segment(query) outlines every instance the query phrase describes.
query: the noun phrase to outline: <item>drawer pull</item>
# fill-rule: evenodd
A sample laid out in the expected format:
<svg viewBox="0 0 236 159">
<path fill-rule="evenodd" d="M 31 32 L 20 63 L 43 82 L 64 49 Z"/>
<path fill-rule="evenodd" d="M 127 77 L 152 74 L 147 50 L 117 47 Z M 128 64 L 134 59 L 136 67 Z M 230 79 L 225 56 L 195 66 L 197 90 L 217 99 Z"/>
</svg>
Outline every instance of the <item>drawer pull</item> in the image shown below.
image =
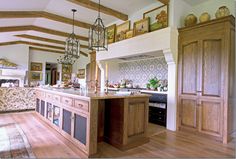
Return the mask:
<svg viewBox="0 0 236 159">
<path fill-rule="evenodd" d="M 83 105 L 81 104 L 77 104 L 80 106 L 78 107 L 83 107 Z"/>
<path fill-rule="evenodd" d="M 69 103 L 69 101 L 67 100 L 64 101 L 67 103 Z"/>
</svg>

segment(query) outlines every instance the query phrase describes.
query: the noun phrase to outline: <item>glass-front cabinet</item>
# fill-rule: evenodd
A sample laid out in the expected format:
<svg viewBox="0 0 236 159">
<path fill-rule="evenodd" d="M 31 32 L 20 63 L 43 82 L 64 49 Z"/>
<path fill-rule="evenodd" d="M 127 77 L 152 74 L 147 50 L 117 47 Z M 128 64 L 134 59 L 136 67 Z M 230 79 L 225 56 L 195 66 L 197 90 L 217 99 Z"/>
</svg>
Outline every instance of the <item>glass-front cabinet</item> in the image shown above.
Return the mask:
<svg viewBox="0 0 236 159">
<path fill-rule="evenodd" d="M 53 108 L 53 124 L 54 124 L 59 127 L 60 121 L 60 107 L 54 105 Z"/>
<path fill-rule="evenodd" d="M 46 117 L 47 119 L 51 121 L 53 121 L 53 108 L 51 103 L 47 102 L 47 109 L 46 114 L 47 112 Z"/>
</svg>

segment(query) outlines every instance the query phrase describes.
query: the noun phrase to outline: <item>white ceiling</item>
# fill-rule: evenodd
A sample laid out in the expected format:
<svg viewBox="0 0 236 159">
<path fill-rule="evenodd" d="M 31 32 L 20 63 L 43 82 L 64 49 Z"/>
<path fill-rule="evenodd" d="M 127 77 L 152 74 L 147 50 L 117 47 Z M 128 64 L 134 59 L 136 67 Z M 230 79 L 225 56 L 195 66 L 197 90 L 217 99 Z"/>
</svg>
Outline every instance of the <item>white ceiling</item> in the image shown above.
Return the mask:
<svg viewBox="0 0 236 159">
<path fill-rule="evenodd" d="M 207 0 L 184 0 L 185 2 L 192 6 L 197 5 Z"/>
<path fill-rule="evenodd" d="M 88 9 L 72 3 L 65 0 L 0 0 L 0 11 L 45 11 L 62 16 L 70 18 L 72 17 L 71 9 L 75 8 L 77 11 L 75 18 L 76 20 L 88 23 L 93 24 L 97 16 L 97 12 L 93 10 Z M 16 19 L 0 19 L 0 27 L 7 26 L 33 25 L 41 27 L 48 28 L 56 30 L 70 33 L 72 29 L 71 25 L 42 18 L 20 18 Z M 146 6 L 150 5 L 158 2 L 155 0 L 101 0 L 101 4 L 105 6 L 121 12 L 128 15 L 131 15 L 138 11 Z M 61 40 L 65 41 L 66 38 L 43 33 L 35 31 L 27 31 L 23 32 L 0 33 L 0 42 L 5 42 L 17 40 L 21 40 L 13 35 L 25 33 L 32 35 Z M 101 15 L 105 25 L 110 24 L 118 20 L 117 18 L 108 15 L 102 14 Z M 88 29 L 76 27 L 75 33 L 84 36 L 88 37 Z M 29 40 L 31 41 L 43 43 L 42 41 Z M 81 41 L 82 44 L 86 44 L 87 42 Z M 91 0 L 93 1 L 98 3 L 98 0 Z M 56 45 L 55 43 L 50 45 Z M 23 40 L 27 40 L 22 38 L 21 38 Z"/>
</svg>

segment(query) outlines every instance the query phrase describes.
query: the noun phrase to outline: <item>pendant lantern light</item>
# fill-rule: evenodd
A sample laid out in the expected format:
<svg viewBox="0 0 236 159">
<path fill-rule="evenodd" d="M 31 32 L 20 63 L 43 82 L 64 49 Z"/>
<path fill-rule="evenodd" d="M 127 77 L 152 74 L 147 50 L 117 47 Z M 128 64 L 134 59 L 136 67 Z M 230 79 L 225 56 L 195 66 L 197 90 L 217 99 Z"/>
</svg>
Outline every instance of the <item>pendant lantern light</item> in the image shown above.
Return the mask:
<svg viewBox="0 0 236 159">
<path fill-rule="evenodd" d="M 94 24 L 90 27 L 89 34 L 89 49 L 95 51 L 103 51 L 108 50 L 107 47 L 107 34 L 106 29 L 102 20 L 100 16 L 100 0 L 99 1 L 98 16 Z"/>
</svg>

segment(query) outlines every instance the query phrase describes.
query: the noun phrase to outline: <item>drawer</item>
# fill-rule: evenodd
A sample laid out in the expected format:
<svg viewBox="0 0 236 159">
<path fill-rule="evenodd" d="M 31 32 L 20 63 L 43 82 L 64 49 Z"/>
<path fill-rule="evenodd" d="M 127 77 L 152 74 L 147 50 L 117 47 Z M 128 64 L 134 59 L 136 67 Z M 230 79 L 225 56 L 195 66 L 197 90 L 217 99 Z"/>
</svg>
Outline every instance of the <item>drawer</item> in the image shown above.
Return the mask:
<svg viewBox="0 0 236 159">
<path fill-rule="evenodd" d="M 46 98 L 49 99 L 53 99 L 53 95 L 52 94 L 46 93 Z"/>
<path fill-rule="evenodd" d="M 45 93 L 44 92 L 38 91 L 37 90 L 36 95 L 38 98 L 44 98 L 45 96 L 44 97 Z"/>
<path fill-rule="evenodd" d="M 89 105 L 87 101 L 79 100 L 75 100 L 75 108 L 77 108 L 83 110 L 87 112 L 89 112 Z"/>
<path fill-rule="evenodd" d="M 62 97 L 62 100 L 61 101 L 64 105 L 69 106 L 73 106 L 73 100 L 70 98 L 66 97 Z"/>
<path fill-rule="evenodd" d="M 58 95 L 53 95 L 53 101 L 59 103 L 60 103 L 60 96 Z"/>
</svg>

